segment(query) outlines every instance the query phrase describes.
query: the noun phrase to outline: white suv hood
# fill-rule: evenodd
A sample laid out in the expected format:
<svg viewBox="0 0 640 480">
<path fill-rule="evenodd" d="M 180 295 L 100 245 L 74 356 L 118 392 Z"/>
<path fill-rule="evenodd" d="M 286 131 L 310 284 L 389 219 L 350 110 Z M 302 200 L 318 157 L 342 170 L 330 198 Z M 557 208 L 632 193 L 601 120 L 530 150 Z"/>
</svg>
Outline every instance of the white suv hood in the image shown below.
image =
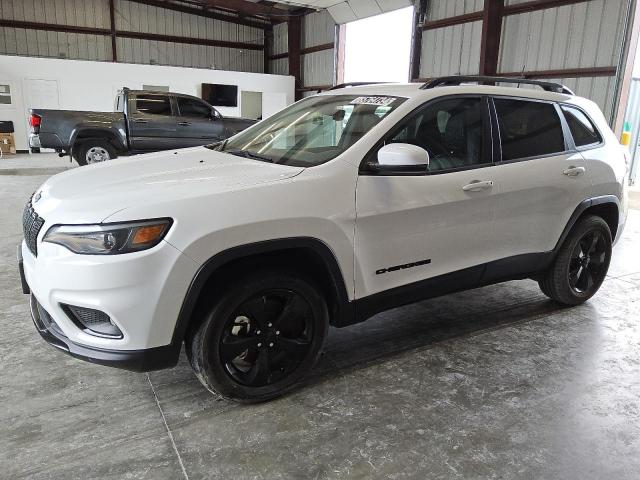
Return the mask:
<svg viewBox="0 0 640 480">
<path fill-rule="evenodd" d="M 176 199 L 203 197 L 218 193 L 240 189 L 290 178 L 302 172 L 303 168 L 280 165 L 244 158 L 210 150 L 202 147 L 137 156 L 126 159 L 119 159 L 100 164 L 78 168 L 53 176 L 43 184 L 34 198 L 34 208 L 48 221 L 78 223 L 96 223 L 127 207 L 153 204 L 155 199 L 160 199 L 164 202 Z"/>
</svg>

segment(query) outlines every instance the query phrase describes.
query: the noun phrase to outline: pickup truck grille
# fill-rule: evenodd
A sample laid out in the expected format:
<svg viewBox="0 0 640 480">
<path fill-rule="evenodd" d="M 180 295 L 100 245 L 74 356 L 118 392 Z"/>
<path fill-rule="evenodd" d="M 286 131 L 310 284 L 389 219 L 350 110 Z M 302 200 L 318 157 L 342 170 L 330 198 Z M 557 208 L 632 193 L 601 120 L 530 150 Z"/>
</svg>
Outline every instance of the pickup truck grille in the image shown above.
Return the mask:
<svg viewBox="0 0 640 480">
<path fill-rule="evenodd" d="M 34 256 L 37 256 L 37 238 L 40 231 L 45 222 L 45 220 L 38 215 L 32 207 L 31 198 L 25 207 L 23 214 L 23 230 L 26 243 L 29 249 Z"/>
</svg>

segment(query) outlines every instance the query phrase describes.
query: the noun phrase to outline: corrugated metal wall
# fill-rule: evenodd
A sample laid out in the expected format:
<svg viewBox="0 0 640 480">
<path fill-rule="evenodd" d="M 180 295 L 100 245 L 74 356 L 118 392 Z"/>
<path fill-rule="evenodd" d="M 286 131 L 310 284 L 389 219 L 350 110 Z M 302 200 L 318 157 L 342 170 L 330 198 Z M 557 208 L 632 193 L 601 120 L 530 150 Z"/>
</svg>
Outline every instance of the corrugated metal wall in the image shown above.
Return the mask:
<svg viewBox="0 0 640 480">
<path fill-rule="evenodd" d="M 315 86 L 332 85 L 334 77 L 334 48 L 321 51 L 303 54 L 301 58 L 301 73 L 303 86 Z M 335 26 L 333 19 L 325 9 L 303 16 L 301 22 L 301 50 L 334 42 Z M 281 23 L 274 26 L 272 46 L 270 54 L 275 55 L 283 54 L 288 52 L 288 28 L 287 23 Z M 288 58 L 269 60 L 269 73 L 288 75 Z"/>
<path fill-rule="evenodd" d="M 199 38 L 232 41 L 255 44 L 263 44 L 264 32 L 260 29 L 188 14 L 162 9 L 125 0 L 117 0 L 115 8 L 117 30 Z M 169 65 L 257 72 L 263 72 L 263 51 L 253 50 L 193 45 L 121 38 L 118 42 L 119 61 L 137 63 L 154 63 Z"/>
<path fill-rule="evenodd" d="M 506 17 L 503 23 L 502 40 L 502 47 L 500 51 L 499 71 L 508 72 L 527 70 L 546 70 L 563 68 L 609 66 L 616 64 L 619 58 L 626 11 L 627 0 L 593 0 L 588 2 Z"/>
<path fill-rule="evenodd" d="M 264 44 L 264 31 L 260 29 L 135 3 L 124 0 L 115 0 L 116 30 L 129 31 L 258 44 Z M 118 61 L 128 63 L 154 64 L 255 72 L 263 72 L 264 57 L 262 50 L 252 50 L 133 39 L 119 37 L 117 43 Z M 35 56 L 105 61 L 111 61 L 111 40 L 108 36 L 38 31 L 4 27 L 0 31 L 0 53 Z M 110 26 L 108 0 L 0 0 L 0 18 L 9 19 L 108 29 Z"/>
<path fill-rule="evenodd" d="M 574 68 L 609 67 L 618 65 L 622 46 L 628 0 L 592 0 L 587 2 L 516 15 L 508 16 L 504 19 L 498 68 L 499 72 L 539 71 Z M 615 77 L 588 77 L 582 78 L 558 79 L 580 95 L 591 99 L 599 105 L 609 119 L 613 109 L 615 88 Z M 522 3 L 522 0 L 506 0 L 508 5 Z"/>
<path fill-rule="evenodd" d="M 0 27 L 0 53 L 14 55 L 51 57 L 106 61 L 111 59 L 111 42 L 109 37 L 71 33 L 39 31 L 18 28 Z M 102 0 L 0 0 L 0 19 L 39 22 L 46 21 L 50 23 L 97 28 L 109 28 L 109 18 L 108 3 Z"/>
<path fill-rule="evenodd" d="M 303 55 L 301 64 L 303 85 L 306 86 L 332 85 L 334 77 L 334 49 L 324 50 Z M 335 24 L 330 14 L 325 10 L 305 15 L 302 20 L 302 47 L 303 49 L 334 42 L 335 32 Z"/>
<path fill-rule="evenodd" d="M 483 9 L 484 0 L 432 0 L 428 2 L 427 19 L 429 21 L 438 20 L 464 14 L 476 12 Z"/>
<path fill-rule="evenodd" d="M 0 0 L 0 19 L 40 22 L 57 24 L 99 28 L 109 28 L 110 24 L 108 1 L 103 0 Z"/>
<path fill-rule="evenodd" d="M 617 66 L 622 48 L 628 0 L 591 0 L 586 2 L 506 16 L 503 21 L 498 67 L 498 72 L 503 73 Z M 420 73 L 422 78 L 456 74 L 478 74 L 479 70 L 482 22 L 478 21 L 459 25 L 423 31 Z M 571 78 L 558 79 L 580 95 L 595 100 L 609 119 L 613 109 L 616 83 L 615 77 L 603 77 Z M 431 0 L 428 4 L 426 21 L 433 21 L 483 10 L 484 0 Z M 526 3 L 531 0 L 506 0 L 505 5 Z"/>
<path fill-rule="evenodd" d="M 420 78 L 426 78 L 458 74 L 478 74 L 479 66 L 482 22 L 472 22 L 459 25 L 423 31 L 420 71 Z"/>
<path fill-rule="evenodd" d="M 270 54 L 274 55 L 287 53 L 288 49 L 288 26 L 286 22 L 285 22 L 274 25 L 273 31 L 273 40 Z M 275 74 L 288 75 L 288 68 L 289 66 L 287 57 L 282 59 L 272 60 L 269 61 L 269 72 Z"/>
<path fill-rule="evenodd" d="M 482 22 L 473 22 L 459 25 L 423 31 L 420 70 L 420 78 L 426 78 L 458 74 L 477 74 L 479 70 L 480 47 L 482 26 Z M 481 11 L 485 0 L 433 0 L 428 3 L 426 21 L 434 21 L 459 15 Z"/>
</svg>

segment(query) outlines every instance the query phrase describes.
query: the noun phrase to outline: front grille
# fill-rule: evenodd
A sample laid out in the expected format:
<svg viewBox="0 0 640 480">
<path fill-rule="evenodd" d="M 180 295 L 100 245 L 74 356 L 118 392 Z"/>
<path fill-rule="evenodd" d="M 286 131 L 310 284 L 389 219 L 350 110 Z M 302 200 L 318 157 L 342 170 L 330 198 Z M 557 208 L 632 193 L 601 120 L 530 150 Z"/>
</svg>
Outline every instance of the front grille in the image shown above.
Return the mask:
<svg viewBox="0 0 640 480">
<path fill-rule="evenodd" d="M 22 220 L 23 222 L 23 228 L 24 236 L 27 246 L 33 255 L 37 257 L 37 238 L 40 231 L 45 222 L 45 220 L 38 215 L 32 207 L 31 198 L 25 207 Z"/>
</svg>

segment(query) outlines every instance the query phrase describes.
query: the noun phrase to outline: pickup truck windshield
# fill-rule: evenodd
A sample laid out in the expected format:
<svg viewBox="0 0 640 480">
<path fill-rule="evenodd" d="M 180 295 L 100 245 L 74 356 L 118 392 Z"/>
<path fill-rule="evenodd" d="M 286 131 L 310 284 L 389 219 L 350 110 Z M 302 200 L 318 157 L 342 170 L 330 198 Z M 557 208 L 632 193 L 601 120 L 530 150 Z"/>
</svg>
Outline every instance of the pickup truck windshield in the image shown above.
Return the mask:
<svg viewBox="0 0 640 480">
<path fill-rule="evenodd" d="M 331 160 L 349 148 L 380 122 L 386 116 L 404 102 L 406 98 L 387 96 L 338 95 L 340 96 L 316 96 L 300 101 L 213 148 L 243 157 L 295 166 L 311 167 Z"/>
</svg>

